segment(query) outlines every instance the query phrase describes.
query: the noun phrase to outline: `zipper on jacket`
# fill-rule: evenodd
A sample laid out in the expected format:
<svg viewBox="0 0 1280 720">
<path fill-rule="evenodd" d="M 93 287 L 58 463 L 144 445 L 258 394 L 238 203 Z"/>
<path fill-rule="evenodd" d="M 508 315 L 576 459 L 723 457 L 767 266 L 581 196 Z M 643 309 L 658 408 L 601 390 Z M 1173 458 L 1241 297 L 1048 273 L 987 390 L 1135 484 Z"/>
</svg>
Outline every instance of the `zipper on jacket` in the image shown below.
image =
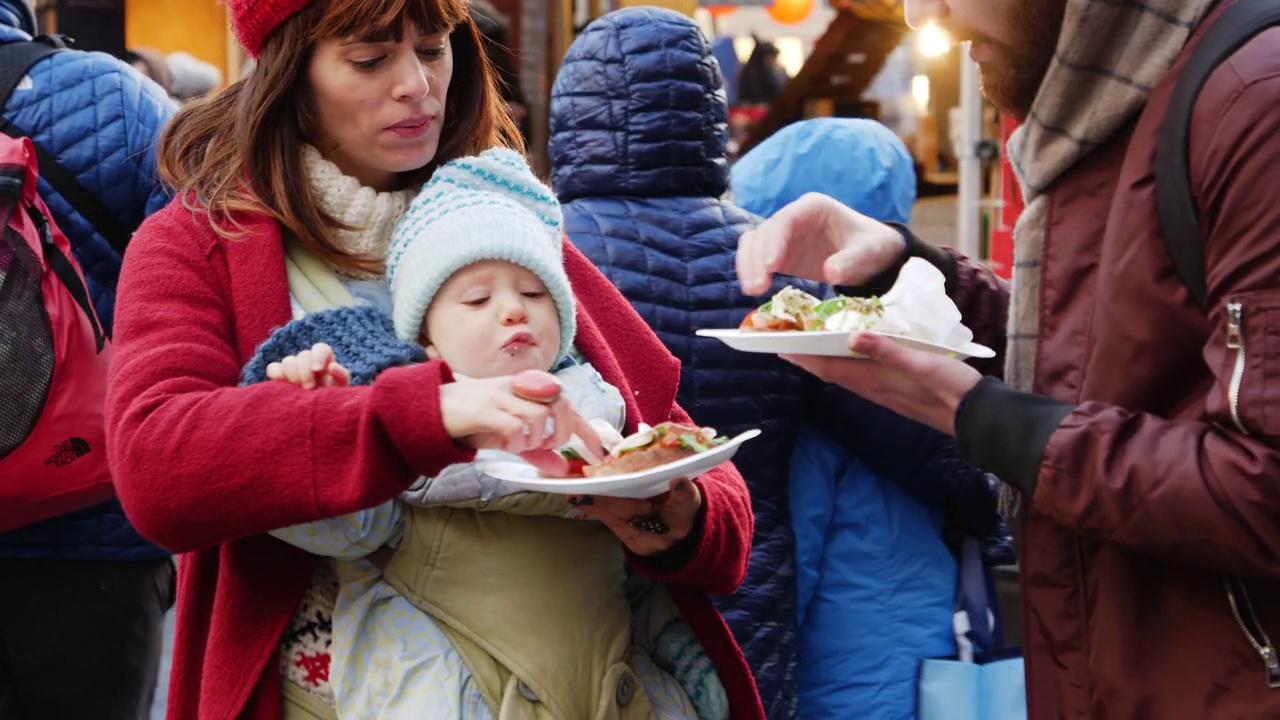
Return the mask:
<svg viewBox="0 0 1280 720">
<path fill-rule="evenodd" d="M 1248 640 L 1262 659 L 1269 688 L 1280 689 L 1280 658 L 1268 635 L 1263 628 L 1252 603 L 1247 589 L 1242 581 L 1237 578 L 1227 577 L 1224 581 L 1230 606 L 1236 620 Z M 1250 626 L 1258 631 L 1256 637 Z"/>
<path fill-rule="evenodd" d="M 1228 390 L 1228 398 L 1231 417 L 1237 428 L 1244 434 L 1249 434 L 1242 421 L 1239 411 L 1239 395 L 1246 364 L 1246 350 L 1243 326 L 1243 305 L 1238 302 L 1231 302 L 1226 305 L 1227 315 L 1226 347 L 1237 352 Z"/>
<path fill-rule="evenodd" d="M 1262 659 L 1268 686 L 1273 689 L 1280 689 L 1280 657 L 1260 621 L 1243 580 L 1230 576 L 1223 579 L 1229 603 L 1237 623 L 1249 642 Z M 1230 302 L 1226 304 L 1227 316 L 1226 348 L 1236 351 L 1236 358 L 1228 390 L 1229 406 L 1232 420 L 1241 433 L 1249 435 L 1239 414 L 1239 395 L 1246 363 L 1246 349 L 1243 325 L 1243 305 L 1239 302 Z"/>
</svg>

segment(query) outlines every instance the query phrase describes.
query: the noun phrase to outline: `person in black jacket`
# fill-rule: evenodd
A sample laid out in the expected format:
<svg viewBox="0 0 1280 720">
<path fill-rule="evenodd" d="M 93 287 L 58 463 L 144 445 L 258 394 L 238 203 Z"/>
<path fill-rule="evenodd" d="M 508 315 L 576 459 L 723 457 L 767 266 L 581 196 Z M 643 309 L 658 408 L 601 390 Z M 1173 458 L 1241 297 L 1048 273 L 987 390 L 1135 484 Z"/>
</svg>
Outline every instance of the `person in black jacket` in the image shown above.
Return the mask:
<svg viewBox="0 0 1280 720">
<path fill-rule="evenodd" d="M 738 75 L 737 101 L 741 104 L 753 105 L 760 104 L 770 104 L 783 90 L 789 78 L 779 63 L 780 52 L 777 46 L 770 42 L 757 39 L 754 49 Z"/>
</svg>

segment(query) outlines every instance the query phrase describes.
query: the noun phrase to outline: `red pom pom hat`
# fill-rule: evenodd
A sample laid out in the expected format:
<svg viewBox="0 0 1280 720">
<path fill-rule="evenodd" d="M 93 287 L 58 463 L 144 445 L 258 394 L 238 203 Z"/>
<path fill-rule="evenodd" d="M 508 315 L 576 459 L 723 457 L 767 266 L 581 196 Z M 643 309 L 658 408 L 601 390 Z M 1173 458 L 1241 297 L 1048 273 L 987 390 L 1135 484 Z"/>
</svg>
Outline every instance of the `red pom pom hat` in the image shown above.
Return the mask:
<svg viewBox="0 0 1280 720">
<path fill-rule="evenodd" d="M 226 0 L 230 10 L 233 28 L 242 45 L 250 57 L 257 57 L 267 37 L 282 24 L 310 4 L 314 0 Z"/>
</svg>

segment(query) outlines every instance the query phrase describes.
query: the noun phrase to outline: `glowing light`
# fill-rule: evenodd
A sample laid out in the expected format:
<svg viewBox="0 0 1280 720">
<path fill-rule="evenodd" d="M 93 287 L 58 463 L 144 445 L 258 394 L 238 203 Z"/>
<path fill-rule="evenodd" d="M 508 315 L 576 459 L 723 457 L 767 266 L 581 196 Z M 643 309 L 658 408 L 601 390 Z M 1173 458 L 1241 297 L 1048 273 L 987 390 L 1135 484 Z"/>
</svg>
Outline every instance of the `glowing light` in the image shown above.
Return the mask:
<svg viewBox="0 0 1280 720">
<path fill-rule="evenodd" d="M 952 45 L 952 41 L 948 34 L 933 21 L 929 21 L 919 31 L 917 41 L 920 52 L 926 58 L 934 58 L 942 55 L 949 51 Z"/>
<path fill-rule="evenodd" d="M 912 78 L 911 87 L 911 93 L 916 102 L 920 112 L 923 114 L 927 113 L 930 96 L 930 87 L 929 78 L 924 75 L 917 75 Z"/>
<path fill-rule="evenodd" d="M 796 24 L 808 17 L 815 5 L 814 0 L 775 0 L 775 2 L 767 7 L 768 14 L 776 21 L 783 24 Z"/>
</svg>

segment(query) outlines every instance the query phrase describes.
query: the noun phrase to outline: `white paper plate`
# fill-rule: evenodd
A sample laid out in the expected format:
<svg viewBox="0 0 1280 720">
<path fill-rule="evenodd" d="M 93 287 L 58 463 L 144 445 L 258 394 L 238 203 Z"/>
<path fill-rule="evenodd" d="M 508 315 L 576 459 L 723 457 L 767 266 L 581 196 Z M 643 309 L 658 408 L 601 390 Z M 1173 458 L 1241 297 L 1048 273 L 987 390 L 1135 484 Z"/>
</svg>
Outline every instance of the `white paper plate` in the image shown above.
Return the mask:
<svg viewBox="0 0 1280 720">
<path fill-rule="evenodd" d="M 540 477 L 536 468 L 523 462 L 497 462 L 479 465 L 478 469 L 483 473 L 524 490 L 569 495 L 585 494 L 642 499 L 653 497 L 669 490 L 670 481 L 677 478 L 694 478 L 730 460 L 743 443 L 760 435 L 761 430 L 753 429 L 740 434 L 724 444 L 704 452 L 641 472 L 595 478 L 569 478 L 561 479 Z"/>
<path fill-rule="evenodd" d="M 695 333 L 699 336 L 719 339 L 732 348 L 744 352 L 842 357 L 860 357 L 848 349 L 848 340 L 852 333 L 844 331 L 746 331 L 739 329 L 700 329 Z M 916 349 L 961 359 L 995 357 L 995 351 L 982 345 L 971 342 L 961 347 L 952 348 L 904 336 L 882 333 L 874 333 L 896 340 Z"/>
</svg>

